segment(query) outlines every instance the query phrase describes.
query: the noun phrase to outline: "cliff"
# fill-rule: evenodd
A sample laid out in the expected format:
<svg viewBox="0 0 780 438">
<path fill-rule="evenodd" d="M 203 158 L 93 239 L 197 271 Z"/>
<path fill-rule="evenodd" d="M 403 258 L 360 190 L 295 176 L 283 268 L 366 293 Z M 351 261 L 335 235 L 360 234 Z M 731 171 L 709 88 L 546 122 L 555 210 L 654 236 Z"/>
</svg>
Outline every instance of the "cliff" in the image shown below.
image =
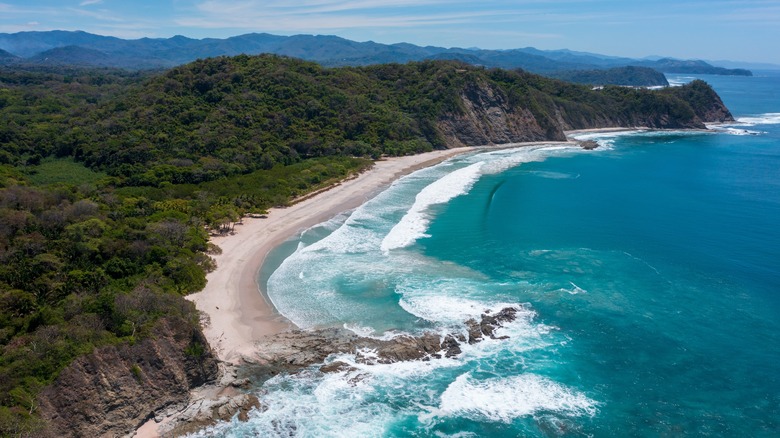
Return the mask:
<svg viewBox="0 0 780 438">
<path fill-rule="evenodd" d="M 458 98 L 462 109 L 460 112 L 450 112 L 439 118 L 436 125 L 448 147 L 470 146 L 492 144 L 503 144 L 530 141 L 541 141 L 550 139 L 545 131 L 539 124 L 533 113 L 528 109 L 511 105 L 508 98 L 502 89 L 486 81 L 482 80 L 467 84 L 459 94 Z M 553 140 L 564 140 L 563 135 L 561 131 Z"/>
<path fill-rule="evenodd" d="M 706 129 L 706 123 L 733 121 L 733 117 L 715 91 L 705 82 L 698 80 L 681 87 L 672 87 L 661 90 L 651 90 L 612 86 L 597 90 L 588 90 L 561 82 L 556 84 L 557 90 L 545 89 L 544 84 L 535 83 L 540 91 L 519 89 L 518 85 L 523 84 L 523 74 L 509 78 L 511 82 L 476 80 L 465 83 L 459 94 L 457 109 L 448 111 L 439 116 L 436 126 L 448 147 L 471 146 L 536 141 L 565 140 L 565 131 L 583 129 L 621 127 L 642 127 L 654 129 Z M 538 77 L 529 76 L 529 81 L 537 81 Z"/>
<path fill-rule="evenodd" d="M 665 92 L 676 97 L 688 102 L 698 118 L 705 123 L 718 123 L 734 121 L 733 116 L 715 91 L 705 82 L 701 80 L 695 80 L 684 86 L 669 88 Z"/>
<path fill-rule="evenodd" d="M 157 412 L 186 401 L 192 388 L 215 379 L 218 373 L 217 361 L 211 354 L 207 343 L 201 332 L 187 323 L 173 319 L 164 319 L 157 324 L 154 337 L 135 344 L 103 347 L 88 355 L 80 357 L 63 370 L 55 382 L 41 393 L 39 399 L 41 416 L 48 422 L 51 436 L 73 437 L 123 436 L 131 433 Z"/>
</svg>

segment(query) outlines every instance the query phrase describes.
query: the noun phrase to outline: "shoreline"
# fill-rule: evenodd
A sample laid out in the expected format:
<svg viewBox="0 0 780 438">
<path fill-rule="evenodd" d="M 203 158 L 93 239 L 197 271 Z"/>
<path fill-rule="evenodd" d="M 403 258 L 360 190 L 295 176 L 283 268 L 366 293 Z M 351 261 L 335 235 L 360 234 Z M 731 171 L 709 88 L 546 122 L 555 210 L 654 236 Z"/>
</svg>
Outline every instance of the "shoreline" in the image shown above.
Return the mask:
<svg viewBox="0 0 780 438">
<path fill-rule="evenodd" d="M 303 196 L 287 207 L 271 208 L 265 217 L 244 217 L 237 230 L 231 234 L 210 237 L 210 242 L 221 248 L 222 254 L 212 255 L 218 267 L 207 275 L 207 285 L 202 291 L 184 297 L 193 302 L 202 316 L 201 325 L 204 335 L 216 357 L 225 364 L 222 373 L 246 363 L 258 363 L 258 340 L 294 330 L 298 328 L 276 309 L 259 284 L 259 273 L 270 252 L 298 233 L 362 205 L 398 179 L 417 170 L 432 166 L 460 154 L 482 149 L 493 150 L 545 145 L 576 145 L 581 143 L 572 136 L 584 131 L 566 131 L 566 141 L 550 141 L 528 142 L 449 149 L 402 157 L 391 157 L 375 162 L 372 168 L 355 176 Z M 235 392 L 228 371 L 217 384 L 194 389 L 190 395 L 197 400 L 223 400 Z M 135 431 L 135 438 L 159 437 L 159 430 L 180 414 L 168 413 L 160 424 L 151 418 Z M 626 131 L 632 128 L 607 128 L 606 131 Z M 603 131 L 594 129 L 587 132 Z"/>
<path fill-rule="evenodd" d="M 207 275 L 207 285 L 202 291 L 186 296 L 205 317 L 202 322 L 203 332 L 218 359 L 229 364 L 240 365 L 245 357 L 251 358 L 255 350 L 255 342 L 262 337 L 277 334 L 297 327 L 279 313 L 260 288 L 258 274 L 270 252 L 295 234 L 330 219 L 343 212 L 360 206 L 398 178 L 420 169 L 434 165 L 454 156 L 475 150 L 472 146 L 401 157 L 393 157 L 378 161 L 367 171 L 308 196 L 288 207 L 270 209 L 266 218 L 245 217 L 232 235 L 211 237 L 210 242 L 222 248 L 222 253 L 213 256 L 218 268 Z"/>
<path fill-rule="evenodd" d="M 202 322 L 203 332 L 218 359 L 231 365 L 240 365 L 246 358 L 253 359 L 256 340 L 297 328 L 294 324 L 278 312 L 260 286 L 258 274 L 271 251 L 299 232 L 328 220 L 343 212 L 359 207 L 397 179 L 417 170 L 435 165 L 449 158 L 481 148 L 500 149 L 551 144 L 576 144 L 580 142 L 571 136 L 582 132 L 611 131 L 622 131 L 642 128 L 608 128 L 599 130 L 566 131 L 567 141 L 543 141 L 448 149 L 401 157 L 391 157 L 375 162 L 372 168 L 354 177 L 306 195 L 290 206 L 270 209 L 264 218 L 244 217 L 234 233 L 222 236 L 213 236 L 209 241 L 222 249 L 222 253 L 213 256 L 218 268 L 207 275 L 207 285 L 202 291 L 186 296 L 205 317 Z"/>
</svg>

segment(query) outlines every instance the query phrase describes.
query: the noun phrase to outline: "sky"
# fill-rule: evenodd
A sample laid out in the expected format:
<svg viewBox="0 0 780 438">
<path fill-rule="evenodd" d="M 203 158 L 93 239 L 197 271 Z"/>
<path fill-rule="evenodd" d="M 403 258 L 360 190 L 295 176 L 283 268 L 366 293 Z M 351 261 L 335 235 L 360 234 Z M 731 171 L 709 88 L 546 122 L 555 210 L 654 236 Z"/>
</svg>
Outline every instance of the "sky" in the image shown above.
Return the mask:
<svg viewBox="0 0 780 438">
<path fill-rule="evenodd" d="M 388 44 L 402 42 L 432 46 L 495 49 L 531 47 L 542 49 L 566 49 L 626 57 L 665 56 L 693 59 L 780 63 L 780 0 L 574 0 L 564 1 L 540 0 L 182 0 L 0 0 L 0 33 L 55 30 L 81 30 L 96 34 L 128 38 L 185 36 L 193 38 L 223 38 L 253 32 L 265 32 L 280 35 L 307 34 L 335 35 L 357 41 L 372 41 Z"/>
</svg>

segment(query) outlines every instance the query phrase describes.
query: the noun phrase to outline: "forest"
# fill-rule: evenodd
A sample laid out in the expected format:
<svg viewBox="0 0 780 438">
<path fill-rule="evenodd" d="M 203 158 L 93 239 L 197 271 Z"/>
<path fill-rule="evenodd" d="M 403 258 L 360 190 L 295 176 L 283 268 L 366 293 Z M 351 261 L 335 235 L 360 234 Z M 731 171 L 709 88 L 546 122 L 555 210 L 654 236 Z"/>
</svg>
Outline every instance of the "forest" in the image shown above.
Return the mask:
<svg viewBox="0 0 780 438">
<path fill-rule="evenodd" d="M 131 344 L 152 335 L 159 319 L 176 317 L 198 326 L 198 313 L 182 296 L 202 289 L 214 264 L 209 255 L 220 249 L 209 243 L 209 233 L 226 232 L 247 213 L 261 213 L 368 168 L 380 157 L 412 154 L 449 147 L 438 124 L 467 112 L 463 99 L 471 84 L 488 84 L 511 108 L 530 111 L 550 139 L 562 140 L 564 129 L 656 123 L 660 127 L 698 127 L 720 98 L 700 80 L 688 86 L 655 91 L 609 86 L 599 90 L 516 71 L 480 68 L 445 60 L 329 69 L 310 62 L 270 55 L 204 59 L 165 71 L 139 72 L 105 69 L 27 67 L 0 69 L 0 436 L 31 434 L 40 426 L 35 395 L 75 358 L 103 345 Z M 193 354 L 203 354 L 203 346 L 191 345 Z"/>
</svg>

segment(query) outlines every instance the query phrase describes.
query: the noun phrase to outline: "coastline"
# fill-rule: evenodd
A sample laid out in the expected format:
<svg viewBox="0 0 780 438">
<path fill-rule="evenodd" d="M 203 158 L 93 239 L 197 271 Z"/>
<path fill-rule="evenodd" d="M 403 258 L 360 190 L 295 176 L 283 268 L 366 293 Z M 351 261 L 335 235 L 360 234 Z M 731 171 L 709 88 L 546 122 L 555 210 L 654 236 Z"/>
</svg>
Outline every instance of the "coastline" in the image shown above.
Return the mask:
<svg viewBox="0 0 780 438">
<path fill-rule="evenodd" d="M 240 365 L 245 359 L 255 360 L 255 342 L 261 338 L 298 328 L 278 312 L 258 284 L 258 274 L 270 252 L 295 234 L 330 219 L 343 212 L 360 206 L 398 178 L 417 170 L 437 164 L 451 157 L 478 149 L 475 147 L 463 147 L 400 157 L 390 157 L 376 162 L 372 168 L 356 176 L 307 195 L 287 207 L 270 209 L 265 218 L 245 217 L 234 234 L 212 237 L 211 242 L 220 247 L 223 253 L 213 256 L 218 267 L 207 275 L 207 285 L 202 291 L 187 296 L 205 316 L 202 327 L 210 346 L 220 360 L 232 365 Z M 565 131 L 566 141 L 545 141 L 517 143 L 488 146 L 497 149 L 550 144 L 578 144 L 577 135 L 651 130 L 646 127 L 610 127 Z"/>
<path fill-rule="evenodd" d="M 220 382 L 193 389 L 189 403 L 161 415 L 161 422 L 152 418 L 144 422 L 133 434 L 133 438 L 155 438 L 191 404 L 207 406 L 211 403 L 229 401 L 238 393 L 232 383 L 235 378 L 235 367 L 242 364 L 245 358 L 252 362 L 256 361 L 256 342 L 262 337 L 276 335 L 297 328 L 294 324 L 278 312 L 260 288 L 258 274 L 268 255 L 272 250 L 297 233 L 323 222 L 343 212 L 360 206 L 398 178 L 423 168 L 432 166 L 454 156 L 476 150 L 473 146 L 400 157 L 391 157 L 375 162 L 373 167 L 358 175 L 307 195 L 287 207 L 270 209 L 264 218 L 244 217 L 236 232 L 222 236 L 213 236 L 209 242 L 221 247 L 222 253 L 213 256 L 218 268 L 207 274 L 207 285 L 202 291 L 186 296 L 204 316 L 201 323 L 203 332 L 213 352 L 222 363 Z"/>
<path fill-rule="evenodd" d="M 409 156 L 389 158 L 375 162 L 374 167 L 356 177 L 334 185 L 285 208 L 271 208 L 266 218 L 244 218 L 234 234 L 214 237 L 210 241 L 222 249 L 222 253 L 214 256 L 218 268 L 207 275 L 207 285 L 202 291 L 187 296 L 206 317 L 203 322 L 203 331 L 213 351 L 220 360 L 235 365 L 240 365 L 244 357 L 251 358 L 255 350 L 255 342 L 262 337 L 294 329 L 294 325 L 276 310 L 260 290 L 258 282 L 258 273 L 270 251 L 297 233 L 327 220 L 342 212 L 358 207 L 395 180 L 414 171 L 437 164 L 456 155 L 474 150 L 474 148 L 457 148 Z"/>
<path fill-rule="evenodd" d="M 211 237 L 210 242 L 221 248 L 222 253 L 213 256 L 218 267 L 207 275 L 207 284 L 203 291 L 184 297 L 194 303 L 203 316 L 201 326 L 206 339 L 217 358 L 224 363 L 221 381 L 215 385 L 208 385 L 192 391 L 190 404 L 203 403 L 207 400 L 222 402 L 235 396 L 235 367 L 247 363 L 257 363 L 260 358 L 258 340 L 294 330 L 296 326 L 277 311 L 260 287 L 258 274 L 270 252 L 284 242 L 304 230 L 328 220 L 343 212 L 359 207 L 397 179 L 420 169 L 432 166 L 457 155 L 480 149 L 480 147 L 462 147 L 409 156 L 388 158 L 375 162 L 372 168 L 356 176 L 304 196 L 288 207 L 272 208 L 264 218 L 244 217 L 233 234 Z M 562 144 L 574 145 L 581 142 L 572 136 L 584 132 L 627 131 L 632 128 L 609 128 L 566 132 L 567 141 L 546 141 L 505 144 L 482 147 L 496 150 L 528 146 Z M 150 418 L 134 433 L 137 438 L 148 438 L 160 436 L 160 430 L 173 421 L 181 421 L 181 411 L 164 413 L 162 422 Z"/>
</svg>

